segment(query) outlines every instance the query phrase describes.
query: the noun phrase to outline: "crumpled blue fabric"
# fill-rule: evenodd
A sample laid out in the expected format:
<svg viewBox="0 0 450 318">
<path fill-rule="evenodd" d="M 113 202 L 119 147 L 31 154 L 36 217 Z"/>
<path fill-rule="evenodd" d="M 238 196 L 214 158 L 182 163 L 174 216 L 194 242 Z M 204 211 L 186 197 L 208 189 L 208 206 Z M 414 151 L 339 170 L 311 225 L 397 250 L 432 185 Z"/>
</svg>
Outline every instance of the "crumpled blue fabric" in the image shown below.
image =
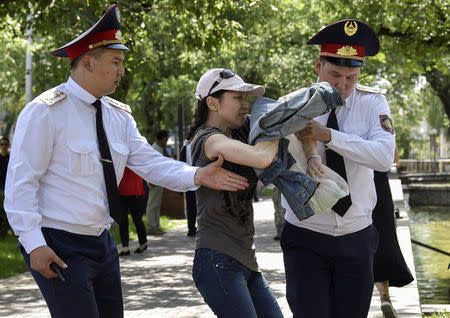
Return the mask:
<svg viewBox="0 0 450 318">
<path fill-rule="evenodd" d="M 301 220 L 311 217 L 314 213 L 308 202 L 309 198 L 313 195 L 318 185 L 317 181 L 303 173 L 289 170 L 296 161 L 288 151 L 289 140 L 283 138 L 305 127 L 311 119 L 323 114 L 334 108 L 344 105 L 344 101 L 338 92 L 327 82 L 320 82 L 292 93 L 275 101 L 269 98 L 261 97 L 256 99 L 252 107 L 250 122 L 250 131 L 248 143 L 252 145 L 264 140 L 280 139 L 277 154 L 272 163 L 265 169 L 255 169 L 256 174 L 264 185 L 274 184 L 282 193 L 296 216 Z"/>
</svg>

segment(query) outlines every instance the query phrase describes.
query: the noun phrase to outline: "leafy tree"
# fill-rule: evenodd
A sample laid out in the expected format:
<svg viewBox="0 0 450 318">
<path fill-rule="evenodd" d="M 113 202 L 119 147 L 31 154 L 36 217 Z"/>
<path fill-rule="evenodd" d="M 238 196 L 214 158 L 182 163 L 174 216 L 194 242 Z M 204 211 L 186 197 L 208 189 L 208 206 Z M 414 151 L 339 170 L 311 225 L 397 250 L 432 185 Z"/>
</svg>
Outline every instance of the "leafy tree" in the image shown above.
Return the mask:
<svg viewBox="0 0 450 318">
<path fill-rule="evenodd" d="M 417 126 L 425 118 L 432 123 L 432 127 L 450 127 L 449 84 L 449 2 L 444 0 L 390 0 L 380 1 L 344 0 L 215 0 L 176 0 L 142 1 L 120 0 L 119 3 L 123 19 L 122 28 L 126 43 L 131 49 L 126 55 L 126 73 L 113 97 L 131 104 L 141 132 L 151 138 L 159 128 L 174 128 L 177 118 L 175 110 L 182 106 L 185 110 L 185 124 L 189 123 L 194 103 L 193 95 L 196 83 L 203 72 L 212 67 L 229 67 L 241 75 L 245 80 L 266 85 L 266 96 L 275 98 L 318 80 L 312 64 L 318 54 L 318 47 L 305 45 L 308 39 L 325 25 L 344 18 L 354 18 L 367 22 L 380 35 L 381 51 L 376 57 L 370 58 L 363 68 L 361 84 L 388 87 L 388 97 L 397 133 L 397 140 L 403 157 L 407 158 L 422 136 L 411 133 L 411 127 Z M 69 41 L 95 22 L 111 2 L 104 0 L 88 0 L 81 6 L 78 0 L 39 0 L 30 2 L 9 0 L 0 4 L 0 69 L 5 76 L 0 77 L 0 99 L 13 120 L 24 103 L 24 51 L 27 46 L 24 35 L 27 27 L 32 26 L 34 43 L 31 47 L 34 53 L 33 84 L 33 96 L 66 80 L 70 69 L 69 63 L 50 56 L 48 52 Z M 31 23 L 27 22 L 27 16 L 32 16 Z"/>
<path fill-rule="evenodd" d="M 164 0 L 162 1 L 118 1 L 123 19 L 122 28 L 126 43 L 132 49 L 127 55 L 125 75 L 118 90 L 113 96 L 132 104 L 140 122 L 144 120 L 144 132 L 153 133 L 157 130 L 165 111 L 158 106 L 158 90 L 161 82 L 168 78 L 181 76 L 187 74 L 192 78 L 197 79 L 201 71 L 193 60 L 202 54 L 196 55 L 196 51 L 207 51 L 220 46 L 223 40 L 237 36 L 242 28 L 241 22 L 254 17 L 250 14 L 256 10 L 264 13 L 267 1 L 244 1 L 220 0 L 212 2 L 205 0 Z M 87 26 L 94 24 L 104 9 L 110 5 L 108 1 L 100 0 L 89 0 L 81 7 L 79 1 L 69 0 L 59 1 L 39 0 L 32 2 L 9 1 L 0 5 L 0 17 L 10 18 L 0 22 L 1 34 L 5 33 L 3 26 L 15 27 L 15 32 L 9 37 L 23 40 L 27 27 L 33 27 L 34 46 L 33 93 L 34 97 L 41 92 L 65 81 L 70 70 L 69 63 L 50 56 L 49 52 L 72 39 L 86 30 Z M 17 96 L 23 95 L 22 74 L 24 57 L 17 60 L 17 74 L 3 79 L 6 83 L 11 80 L 19 87 Z M 11 88 L 3 89 L 3 84 L 0 88 L 0 96 L 11 96 Z M 0 65 L 8 65 L 7 58 L 12 58 L 10 54 L 5 54 L 6 58 L 0 58 Z M 16 45 L 17 53 L 25 51 Z M 16 100 L 18 105 L 23 105 L 23 101 Z M 26 22 L 29 15 L 33 18 Z"/>
</svg>

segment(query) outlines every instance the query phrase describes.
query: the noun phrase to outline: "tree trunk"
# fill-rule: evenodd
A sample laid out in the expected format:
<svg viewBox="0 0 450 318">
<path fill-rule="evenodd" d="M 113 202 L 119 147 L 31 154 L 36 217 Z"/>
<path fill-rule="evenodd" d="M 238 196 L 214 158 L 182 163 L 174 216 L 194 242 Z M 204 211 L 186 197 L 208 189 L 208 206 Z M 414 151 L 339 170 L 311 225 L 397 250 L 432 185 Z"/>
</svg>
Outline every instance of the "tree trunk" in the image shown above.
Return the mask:
<svg viewBox="0 0 450 318">
<path fill-rule="evenodd" d="M 427 72 L 425 75 L 428 81 L 442 102 L 449 121 L 450 123 L 450 75 L 443 73 L 437 69 L 433 68 L 432 70 Z M 450 124 L 447 130 L 450 136 Z"/>
</svg>

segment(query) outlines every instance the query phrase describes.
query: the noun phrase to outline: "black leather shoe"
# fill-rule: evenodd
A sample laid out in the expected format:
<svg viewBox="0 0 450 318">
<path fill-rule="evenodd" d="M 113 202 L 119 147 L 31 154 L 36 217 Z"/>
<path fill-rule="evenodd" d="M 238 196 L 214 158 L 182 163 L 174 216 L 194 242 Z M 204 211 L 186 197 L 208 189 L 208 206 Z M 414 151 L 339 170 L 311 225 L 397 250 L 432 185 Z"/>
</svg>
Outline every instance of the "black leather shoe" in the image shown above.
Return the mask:
<svg viewBox="0 0 450 318">
<path fill-rule="evenodd" d="M 130 251 L 129 250 L 127 251 L 123 251 L 123 250 L 117 255 L 122 256 L 129 256 L 130 255 Z"/>
<path fill-rule="evenodd" d="M 139 254 L 143 252 L 147 249 L 147 245 L 145 245 L 143 249 L 139 249 L 141 248 L 139 247 L 133 252 Z"/>
</svg>

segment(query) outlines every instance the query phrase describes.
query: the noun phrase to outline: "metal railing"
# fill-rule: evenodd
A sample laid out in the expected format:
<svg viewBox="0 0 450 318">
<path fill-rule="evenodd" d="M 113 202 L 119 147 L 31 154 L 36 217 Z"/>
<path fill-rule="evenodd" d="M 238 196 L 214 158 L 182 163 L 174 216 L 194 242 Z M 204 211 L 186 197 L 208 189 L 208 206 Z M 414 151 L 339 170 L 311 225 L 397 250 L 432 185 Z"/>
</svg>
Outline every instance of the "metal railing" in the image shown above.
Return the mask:
<svg viewBox="0 0 450 318">
<path fill-rule="evenodd" d="M 426 244 L 415 240 L 413 239 L 411 239 L 411 242 L 418 245 L 429 249 L 440 253 L 445 255 L 450 256 L 450 253 L 447 252 L 442 250 Z"/>
<path fill-rule="evenodd" d="M 435 159 L 437 160 L 429 159 L 420 160 L 414 159 L 400 159 L 397 165 L 397 170 L 402 173 L 426 173 L 435 172 L 437 173 L 450 172 L 450 159 Z"/>
</svg>

